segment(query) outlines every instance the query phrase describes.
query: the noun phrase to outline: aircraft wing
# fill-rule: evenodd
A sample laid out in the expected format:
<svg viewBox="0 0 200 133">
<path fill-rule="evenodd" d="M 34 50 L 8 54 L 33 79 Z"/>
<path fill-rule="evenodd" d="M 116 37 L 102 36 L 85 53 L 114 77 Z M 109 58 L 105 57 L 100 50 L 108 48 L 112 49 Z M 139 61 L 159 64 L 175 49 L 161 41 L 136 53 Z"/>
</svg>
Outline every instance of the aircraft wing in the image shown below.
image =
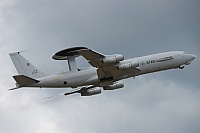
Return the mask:
<svg viewBox="0 0 200 133">
<path fill-rule="evenodd" d="M 83 50 L 79 50 L 78 53 L 83 56 L 87 61 L 88 59 L 88 63 L 92 65 L 93 67 L 97 67 L 98 68 L 97 70 L 98 76 L 100 79 L 105 78 L 113 77 L 113 79 L 117 79 L 118 77 L 126 75 L 129 76 L 129 74 L 134 74 L 140 71 L 138 68 L 127 69 L 121 70 L 118 69 L 118 65 L 120 65 L 120 61 L 117 60 L 117 58 L 124 60 L 124 59 L 123 55 L 104 55 L 93 50 L 89 49 L 81 49 Z M 113 60 L 116 59 L 116 62 L 114 62 L 104 63 L 104 60 L 111 61 L 109 60 Z"/>
<path fill-rule="evenodd" d="M 100 59 L 106 57 L 102 54 L 97 52 L 90 49 L 84 49 L 82 50 L 81 50 L 77 53 L 79 53 L 85 58 L 88 60 Z"/>
<path fill-rule="evenodd" d="M 71 90 L 71 91 L 59 94 L 51 96 L 49 96 L 41 99 L 46 99 L 58 96 L 65 96 L 70 95 L 76 93 L 81 93 L 89 89 L 94 88 L 96 87 L 94 85 L 90 85 L 88 86 L 84 86 L 74 89 Z"/>
<path fill-rule="evenodd" d="M 82 56 L 88 61 L 88 63 L 97 68 L 97 73 L 100 80 L 102 79 L 107 82 L 108 81 L 103 79 L 108 79 L 109 81 L 110 82 L 105 85 L 113 84 L 111 83 L 115 80 L 116 81 L 119 77 L 121 78 L 125 78 L 133 76 L 138 72 L 140 71 L 138 68 L 134 67 L 130 69 L 118 69 L 119 65 L 124 65 L 122 61 L 124 60 L 124 56 L 120 54 L 108 55 L 104 55 L 93 50 L 85 47 L 74 47 L 66 49 L 60 51 L 55 54 L 52 58 L 56 60 L 64 60 L 68 59 L 69 65 L 70 70 L 77 70 L 76 64 L 75 62 L 75 58 L 81 55 Z M 129 62 L 128 66 L 130 64 Z M 112 77 L 112 81 L 111 79 Z"/>
<path fill-rule="evenodd" d="M 82 88 L 77 88 L 79 89 L 74 89 L 68 92 L 63 93 L 51 96 L 49 96 L 41 99 L 46 99 L 58 96 L 64 96 L 76 93 L 80 93 L 78 92 L 82 90 Z"/>
<path fill-rule="evenodd" d="M 79 54 L 83 56 L 86 60 L 88 60 L 90 64 L 94 67 L 98 67 L 97 68 L 102 65 L 101 59 L 105 58 L 105 55 L 99 53 L 90 49 L 85 49 L 78 51 Z"/>
</svg>

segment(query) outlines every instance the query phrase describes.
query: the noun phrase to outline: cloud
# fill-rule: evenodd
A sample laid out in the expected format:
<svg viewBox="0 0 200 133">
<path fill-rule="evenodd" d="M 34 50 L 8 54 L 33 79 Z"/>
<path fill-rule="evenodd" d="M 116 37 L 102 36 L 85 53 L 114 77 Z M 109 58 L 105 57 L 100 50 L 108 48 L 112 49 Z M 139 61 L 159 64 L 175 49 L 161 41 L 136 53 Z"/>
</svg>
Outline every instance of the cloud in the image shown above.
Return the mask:
<svg viewBox="0 0 200 133">
<path fill-rule="evenodd" d="M 57 98 L 45 101 L 39 100 L 42 95 L 41 90 L 21 90 L 7 94 L 6 98 L 0 102 L 2 108 L 1 112 L 3 112 L 1 122 L 5 124 L 2 125 L 6 127 L 11 124 L 13 128 L 6 128 L 1 131 L 8 132 L 14 132 L 16 128 L 20 132 L 24 132 L 28 131 L 33 132 L 88 132 L 133 132 L 131 131 L 140 132 L 159 132 L 163 133 L 172 132 L 185 132 L 192 131 L 197 132 L 200 130 L 198 126 L 200 113 L 198 111 L 200 107 L 198 103 L 200 91 L 195 89 L 187 88 L 169 81 L 163 82 L 158 79 L 146 80 L 143 76 L 130 82 L 130 80 L 126 81 L 126 88 L 114 91 L 103 91 L 103 94 L 85 98 L 86 97 L 81 97 L 77 94 L 70 97 L 65 97 Z"/>
</svg>

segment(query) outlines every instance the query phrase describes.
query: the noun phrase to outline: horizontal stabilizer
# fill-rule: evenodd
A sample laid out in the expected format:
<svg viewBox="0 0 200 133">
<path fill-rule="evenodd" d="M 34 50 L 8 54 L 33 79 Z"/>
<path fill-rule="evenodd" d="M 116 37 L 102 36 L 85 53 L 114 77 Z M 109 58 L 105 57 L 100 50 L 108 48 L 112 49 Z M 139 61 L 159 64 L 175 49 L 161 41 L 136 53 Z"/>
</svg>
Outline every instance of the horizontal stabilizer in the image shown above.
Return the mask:
<svg viewBox="0 0 200 133">
<path fill-rule="evenodd" d="M 21 87 L 29 85 L 35 84 L 39 82 L 41 82 L 37 80 L 26 76 L 24 75 L 15 75 L 17 76 L 13 76 L 13 77 L 19 86 L 20 87 Z"/>
</svg>

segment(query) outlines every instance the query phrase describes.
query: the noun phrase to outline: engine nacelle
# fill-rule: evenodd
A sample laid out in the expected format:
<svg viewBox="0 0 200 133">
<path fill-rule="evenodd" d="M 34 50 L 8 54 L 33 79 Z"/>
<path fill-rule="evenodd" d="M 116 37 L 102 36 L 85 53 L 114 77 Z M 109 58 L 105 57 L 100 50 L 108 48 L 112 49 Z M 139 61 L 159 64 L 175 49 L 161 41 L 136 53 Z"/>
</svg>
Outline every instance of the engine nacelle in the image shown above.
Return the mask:
<svg viewBox="0 0 200 133">
<path fill-rule="evenodd" d="M 89 96 L 99 94 L 101 93 L 101 88 L 90 88 L 92 89 L 88 89 L 80 94 L 82 95 L 80 96 Z"/>
<path fill-rule="evenodd" d="M 125 87 L 124 86 L 124 84 L 122 83 L 115 83 L 112 85 L 110 85 L 102 88 L 105 90 L 113 90 L 121 88 Z"/>
<path fill-rule="evenodd" d="M 121 54 L 117 54 L 109 57 L 107 57 L 101 61 L 103 62 L 101 63 L 109 63 L 107 64 L 112 63 L 116 63 L 120 61 L 123 61 L 124 60 L 124 56 Z"/>
<path fill-rule="evenodd" d="M 131 62 L 118 66 L 119 71 L 120 70 L 134 68 L 139 66 L 139 65 L 138 61 L 134 61 L 136 62 Z"/>
</svg>

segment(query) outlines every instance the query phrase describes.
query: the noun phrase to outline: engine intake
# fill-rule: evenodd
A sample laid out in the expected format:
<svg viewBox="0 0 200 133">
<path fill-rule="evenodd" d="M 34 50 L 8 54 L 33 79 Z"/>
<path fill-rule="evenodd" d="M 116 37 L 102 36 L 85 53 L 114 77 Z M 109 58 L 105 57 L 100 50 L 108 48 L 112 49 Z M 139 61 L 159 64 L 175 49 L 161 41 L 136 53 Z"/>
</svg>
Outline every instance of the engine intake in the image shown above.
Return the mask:
<svg viewBox="0 0 200 133">
<path fill-rule="evenodd" d="M 138 61 L 134 61 L 136 62 L 132 62 L 128 63 L 118 66 L 119 71 L 120 70 L 134 68 L 139 66 L 139 65 Z"/>
<path fill-rule="evenodd" d="M 101 93 L 101 88 L 90 88 L 92 89 L 88 89 L 80 94 L 82 95 L 80 96 L 89 96 L 99 94 Z"/>
<path fill-rule="evenodd" d="M 125 87 L 124 86 L 124 84 L 122 83 L 115 83 L 112 85 L 110 85 L 102 88 L 105 90 L 113 90 L 121 88 Z"/>
<path fill-rule="evenodd" d="M 118 54 L 114 55 L 110 57 L 106 57 L 106 58 L 102 60 L 102 63 L 108 63 L 106 64 L 113 63 L 118 63 L 119 61 L 123 61 L 124 60 L 124 56 L 121 54 Z"/>
</svg>

